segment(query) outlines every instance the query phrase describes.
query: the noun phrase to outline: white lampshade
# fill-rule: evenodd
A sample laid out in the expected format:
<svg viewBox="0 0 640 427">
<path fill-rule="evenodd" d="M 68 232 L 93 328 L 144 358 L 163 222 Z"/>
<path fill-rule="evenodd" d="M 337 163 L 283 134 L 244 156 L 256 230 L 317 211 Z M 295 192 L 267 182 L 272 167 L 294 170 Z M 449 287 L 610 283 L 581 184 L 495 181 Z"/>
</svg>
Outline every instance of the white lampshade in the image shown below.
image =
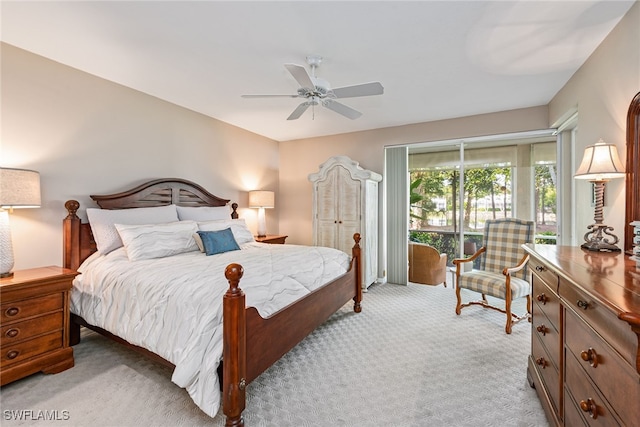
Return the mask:
<svg viewBox="0 0 640 427">
<path fill-rule="evenodd" d="M 617 150 L 616 145 L 605 143 L 601 138 L 597 144 L 586 146 L 583 159 L 573 178 L 597 181 L 602 181 L 611 179 L 624 177 L 625 173 L 624 167 L 620 161 Z"/>
<path fill-rule="evenodd" d="M 249 191 L 249 208 L 274 208 L 274 192 L 270 191 Z"/>
<path fill-rule="evenodd" d="M 22 169 L 0 168 L 0 207 L 5 208 L 29 208 L 40 207 L 41 203 L 40 186 L 40 177 L 39 173 L 35 171 Z"/>
<path fill-rule="evenodd" d="M 14 265 L 14 260 L 10 226 L 9 223 L 9 212 L 3 209 L 40 207 L 41 203 L 40 188 L 40 177 L 38 172 L 30 170 L 5 168 L 0 168 L 0 277 L 9 277 L 13 275 L 11 271 Z"/>
</svg>

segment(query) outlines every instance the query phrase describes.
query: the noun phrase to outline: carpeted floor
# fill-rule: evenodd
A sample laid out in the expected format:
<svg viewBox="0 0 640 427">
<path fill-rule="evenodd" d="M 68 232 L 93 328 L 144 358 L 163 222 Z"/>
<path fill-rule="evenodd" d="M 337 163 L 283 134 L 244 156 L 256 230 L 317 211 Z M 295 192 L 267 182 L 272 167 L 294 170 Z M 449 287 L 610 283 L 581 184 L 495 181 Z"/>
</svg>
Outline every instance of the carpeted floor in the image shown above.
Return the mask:
<svg viewBox="0 0 640 427">
<path fill-rule="evenodd" d="M 527 355 L 530 349 L 530 323 L 516 324 L 510 337 L 504 333 L 504 315 L 477 307 L 464 308 L 461 316 L 455 316 L 455 292 L 450 288 L 415 285 L 403 286 L 386 284 L 372 286 L 364 296 L 363 313 L 355 314 L 347 305 L 249 386 L 245 421 L 247 426 L 380 426 L 453 427 L 457 426 L 544 427 L 549 426 L 535 391 L 529 387 L 526 378 Z M 225 423 L 221 413 L 212 420 L 195 406 L 185 391 L 171 383 L 169 369 L 148 360 L 90 331 L 85 331 L 82 343 L 74 348 L 76 367 L 56 375 L 37 374 L 2 387 L 0 394 L 3 426 L 31 425 L 44 426 L 221 426 Z M 59 420 L 32 420 L 42 414 L 42 410 Z M 514 306 L 523 311 L 523 299 Z M 15 420 L 21 415 L 31 419 Z"/>
</svg>

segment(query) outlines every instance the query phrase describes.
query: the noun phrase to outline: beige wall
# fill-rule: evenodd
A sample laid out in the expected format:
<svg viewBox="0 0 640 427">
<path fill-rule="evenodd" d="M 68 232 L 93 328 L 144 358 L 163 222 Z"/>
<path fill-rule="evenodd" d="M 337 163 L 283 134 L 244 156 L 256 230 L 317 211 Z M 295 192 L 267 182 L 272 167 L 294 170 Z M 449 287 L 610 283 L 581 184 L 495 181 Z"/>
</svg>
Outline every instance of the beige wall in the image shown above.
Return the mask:
<svg viewBox="0 0 640 427">
<path fill-rule="evenodd" d="M 278 143 L 172 104 L 62 65 L 2 43 L 2 71 L 0 166 L 34 169 L 41 173 L 42 205 L 40 209 L 16 210 L 10 215 L 16 264 L 15 269 L 62 264 L 61 222 L 65 215 L 64 202 L 72 198 L 79 200 L 83 207 L 94 206 L 88 195 L 122 191 L 134 184 L 161 177 L 179 177 L 197 182 L 218 196 L 231 199 L 246 207 L 248 199 L 247 191 L 253 189 L 269 189 L 277 191 L 279 166 Z M 277 209 L 268 210 L 267 218 L 268 232 L 277 232 Z M 256 211 L 244 208 L 240 212 L 255 232 Z M 86 217 L 83 208 L 79 216 Z"/>
<path fill-rule="evenodd" d="M 582 158 L 585 146 L 596 143 L 600 137 L 607 142 L 616 144 L 622 161 L 626 163 L 626 116 L 630 102 L 640 89 L 640 3 L 636 2 L 621 21 L 585 63 L 549 103 L 550 123 L 554 125 L 567 111 L 578 108 L 578 130 L 574 158 L 576 168 Z M 614 227 L 614 232 L 621 240 L 618 246 L 624 248 L 624 228 L 628 226 L 624 223 L 625 189 L 624 179 L 615 179 L 606 184 L 605 195 L 604 223 Z M 575 222 L 578 244 L 582 242 L 582 237 L 587 230 L 587 225 L 593 223 L 593 209 L 588 201 L 590 200 L 590 185 L 587 181 L 575 180 L 577 205 Z"/>
</svg>

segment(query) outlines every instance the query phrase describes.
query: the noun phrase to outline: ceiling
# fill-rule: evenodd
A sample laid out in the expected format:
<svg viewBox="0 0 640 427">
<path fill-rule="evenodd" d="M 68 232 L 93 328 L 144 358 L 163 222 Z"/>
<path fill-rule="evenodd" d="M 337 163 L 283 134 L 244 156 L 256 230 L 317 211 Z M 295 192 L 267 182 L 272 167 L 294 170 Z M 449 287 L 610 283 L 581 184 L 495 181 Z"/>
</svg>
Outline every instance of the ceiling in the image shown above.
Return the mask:
<svg viewBox="0 0 640 427">
<path fill-rule="evenodd" d="M 278 141 L 284 141 L 438 120 L 547 104 L 619 21 L 635 1 L 426 1 L 231 1 L 1 1 L 1 41 Z M 286 120 L 302 99 L 280 98 L 258 99 L 241 98 L 241 94 L 295 94 L 299 84 L 284 67 L 285 62 L 306 65 L 305 57 L 314 54 L 324 57 L 316 75 L 330 82 L 332 88 L 379 80 L 384 87 L 384 95 L 340 100 L 364 114 L 353 121 L 325 108 L 308 109 L 299 120 Z"/>
</svg>

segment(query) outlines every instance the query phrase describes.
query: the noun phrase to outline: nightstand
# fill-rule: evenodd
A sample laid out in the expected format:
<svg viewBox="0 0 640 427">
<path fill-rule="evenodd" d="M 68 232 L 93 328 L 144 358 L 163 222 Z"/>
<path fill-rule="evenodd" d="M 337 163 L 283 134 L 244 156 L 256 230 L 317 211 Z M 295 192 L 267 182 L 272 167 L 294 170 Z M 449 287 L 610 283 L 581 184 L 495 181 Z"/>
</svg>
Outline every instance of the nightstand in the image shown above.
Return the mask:
<svg viewBox="0 0 640 427">
<path fill-rule="evenodd" d="M 255 240 L 258 242 L 273 244 L 284 244 L 286 239 L 289 236 L 285 235 L 269 235 L 262 237 L 254 236 Z"/>
<path fill-rule="evenodd" d="M 0 386 L 40 371 L 47 373 L 57 373 L 74 366 L 73 350 L 69 345 L 69 294 L 76 271 L 58 267 L 45 267 L 15 271 L 12 277 L 0 279 L 0 354 Z"/>
</svg>

